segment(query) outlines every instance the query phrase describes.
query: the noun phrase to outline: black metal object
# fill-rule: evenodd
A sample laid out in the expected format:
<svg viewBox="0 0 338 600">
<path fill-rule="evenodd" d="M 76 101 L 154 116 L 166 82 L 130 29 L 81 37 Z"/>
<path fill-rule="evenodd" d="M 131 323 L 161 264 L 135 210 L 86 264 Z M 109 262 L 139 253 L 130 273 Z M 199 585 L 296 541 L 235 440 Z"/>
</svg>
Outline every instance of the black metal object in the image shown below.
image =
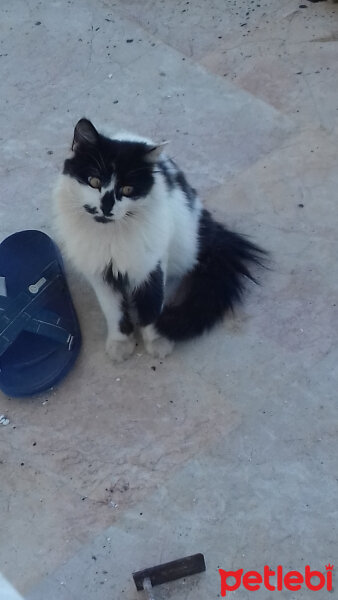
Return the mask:
<svg viewBox="0 0 338 600">
<path fill-rule="evenodd" d="M 133 577 L 137 590 L 144 590 L 143 583 L 145 579 L 150 579 L 152 587 L 184 577 L 203 572 L 206 570 L 205 562 L 203 554 L 199 553 L 191 556 L 186 557 L 160 565 L 139 571 L 133 573 Z"/>
</svg>

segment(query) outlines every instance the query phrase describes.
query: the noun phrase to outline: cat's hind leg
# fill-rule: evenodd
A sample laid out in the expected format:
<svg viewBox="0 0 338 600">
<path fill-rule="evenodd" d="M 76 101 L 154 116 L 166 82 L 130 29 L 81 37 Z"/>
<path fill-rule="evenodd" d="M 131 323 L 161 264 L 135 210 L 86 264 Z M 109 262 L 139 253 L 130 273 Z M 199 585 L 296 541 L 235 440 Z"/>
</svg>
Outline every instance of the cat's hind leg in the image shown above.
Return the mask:
<svg viewBox="0 0 338 600">
<path fill-rule="evenodd" d="M 172 352 L 174 343 L 162 336 L 157 330 L 155 324 L 162 310 L 164 301 L 164 272 L 159 262 L 157 267 L 153 272 L 149 274 L 147 281 L 133 291 L 133 303 L 136 310 L 139 324 L 146 351 L 155 358 L 163 358 Z"/>
<path fill-rule="evenodd" d="M 154 325 L 151 324 L 143 328 L 142 334 L 144 342 L 145 347 L 148 353 L 155 358 L 163 359 L 171 353 L 174 347 L 174 343 L 165 337 L 161 336 Z"/>
</svg>

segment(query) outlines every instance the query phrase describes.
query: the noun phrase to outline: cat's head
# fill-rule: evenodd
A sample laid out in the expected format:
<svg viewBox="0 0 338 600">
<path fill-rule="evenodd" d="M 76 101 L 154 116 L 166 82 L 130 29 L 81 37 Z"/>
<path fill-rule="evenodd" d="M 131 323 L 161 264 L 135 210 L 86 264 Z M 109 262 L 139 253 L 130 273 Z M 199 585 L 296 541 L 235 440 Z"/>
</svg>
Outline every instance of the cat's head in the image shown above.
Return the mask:
<svg viewBox="0 0 338 600">
<path fill-rule="evenodd" d="M 72 148 L 73 156 L 65 161 L 63 174 L 71 177 L 79 187 L 77 197 L 82 209 L 91 215 L 94 220 L 99 223 L 107 223 L 117 221 L 132 215 L 137 201 L 141 201 L 149 195 L 154 184 L 154 167 L 159 158 L 162 151 L 162 145 L 156 145 L 138 138 L 132 139 L 111 139 L 99 133 L 91 122 L 86 119 L 81 119 L 75 127 Z"/>
</svg>

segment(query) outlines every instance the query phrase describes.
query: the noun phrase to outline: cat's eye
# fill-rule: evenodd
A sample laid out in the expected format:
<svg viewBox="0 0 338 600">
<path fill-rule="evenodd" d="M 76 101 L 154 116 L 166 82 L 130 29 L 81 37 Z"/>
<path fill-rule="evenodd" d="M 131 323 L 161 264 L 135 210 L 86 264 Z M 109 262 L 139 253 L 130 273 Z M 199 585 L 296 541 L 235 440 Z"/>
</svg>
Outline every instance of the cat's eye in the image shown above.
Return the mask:
<svg viewBox="0 0 338 600">
<path fill-rule="evenodd" d="M 88 182 L 89 184 L 92 188 L 100 190 L 101 188 L 101 181 L 99 178 L 95 177 L 88 177 Z"/>
<path fill-rule="evenodd" d="M 127 196 L 127 197 L 132 195 L 134 190 L 135 189 L 131 186 L 123 186 L 121 191 L 123 196 Z"/>
</svg>

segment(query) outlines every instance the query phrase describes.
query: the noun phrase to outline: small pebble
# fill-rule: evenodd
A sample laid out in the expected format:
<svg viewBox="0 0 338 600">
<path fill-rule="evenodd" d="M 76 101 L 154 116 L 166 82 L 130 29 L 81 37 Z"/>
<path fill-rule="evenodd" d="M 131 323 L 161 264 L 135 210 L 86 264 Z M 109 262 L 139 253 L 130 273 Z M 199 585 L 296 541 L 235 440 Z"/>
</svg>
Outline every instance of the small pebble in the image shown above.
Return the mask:
<svg viewBox="0 0 338 600">
<path fill-rule="evenodd" d="M 4 415 L 0 415 L 0 424 L 4 426 L 7 426 L 10 422 L 10 420 Z"/>
</svg>

